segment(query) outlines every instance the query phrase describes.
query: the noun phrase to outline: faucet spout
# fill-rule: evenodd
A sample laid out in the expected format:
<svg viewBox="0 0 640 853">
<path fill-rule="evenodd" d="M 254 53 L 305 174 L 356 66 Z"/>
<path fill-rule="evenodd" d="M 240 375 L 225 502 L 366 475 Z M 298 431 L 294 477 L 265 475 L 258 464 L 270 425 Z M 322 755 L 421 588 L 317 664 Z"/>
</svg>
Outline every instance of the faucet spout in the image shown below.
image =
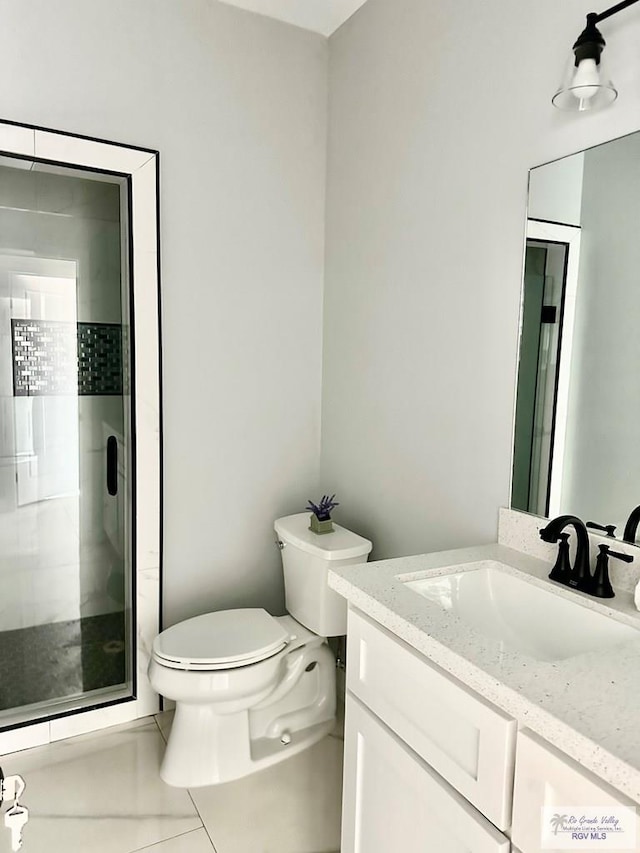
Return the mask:
<svg viewBox="0 0 640 853">
<path fill-rule="evenodd" d="M 637 534 L 637 530 L 640 523 L 640 506 L 638 506 L 631 512 L 624 529 L 623 540 L 631 544 L 635 544 Z"/>
<path fill-rule="evenodd" d="M 582 591 L 588 591 L 591 584 L 591 575 L 589 561 L 589 538 L 586 526 L 578 517 L 571 515 L 562 515 L 549 522 L 547 526 L 539 531 L 542 540 L 551 543 L 558 542 L 566 527 L 572 526 L 576 532 L 577 540 L 577 546 L 574 561 L 567 584 Z"/>
</svg>

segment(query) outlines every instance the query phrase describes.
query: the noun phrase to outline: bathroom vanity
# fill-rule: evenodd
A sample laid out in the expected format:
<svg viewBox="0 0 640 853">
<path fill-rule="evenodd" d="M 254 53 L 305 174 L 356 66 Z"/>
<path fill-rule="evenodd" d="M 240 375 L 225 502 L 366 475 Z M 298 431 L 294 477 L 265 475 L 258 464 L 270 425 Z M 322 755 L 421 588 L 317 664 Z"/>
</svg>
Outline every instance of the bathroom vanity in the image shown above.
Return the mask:
<svg viewBox="0 0 640 853">
<path fill-rule="evenodd" d="M 551 561 L 499 544 L 346 567 L 330 574 L 330 585 L 349 601 L 348 649 L 342 853 L 380 853 L 393 850 L 447 853 L 534 853 L 554 846 L 541 846 L 541 809 L 634 807 L 640 803 L 640 739 L 637 712 L 640 689 L 640 615 L 633 607 L 630 590 L 622 590 L 607 604 L 548 582 Z M 531 525 L 536 519 L 503 512 L 500 540 L 513 542 L 513 529 L 505 521 Z M 614 849 L 640 849 L 640 823 L 635 815 L 628 822 L 636 831 L 637 845 Z M 551 824 L 544 831 L 553 839 Z"/>
</svg>

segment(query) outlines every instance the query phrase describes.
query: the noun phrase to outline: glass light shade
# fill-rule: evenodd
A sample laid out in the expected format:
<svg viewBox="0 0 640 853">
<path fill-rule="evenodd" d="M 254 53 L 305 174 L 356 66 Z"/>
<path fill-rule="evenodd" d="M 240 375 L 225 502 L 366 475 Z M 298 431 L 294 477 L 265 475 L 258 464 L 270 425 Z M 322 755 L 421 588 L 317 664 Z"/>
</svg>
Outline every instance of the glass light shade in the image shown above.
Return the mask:
<svg viewBox="0 0 640 853">
<path fill-rule="evenodd" d="M 553 105 L 562 110 L 578 112 L 591 111 L 604 108 L 616 100 L 618 93 L 606 72 L 602 58 L 598 65 L 594 59 L 587 58 L 582 60 L 576 68 L 574 55 L 572 54 L 561 85 L 552 100 Z"/>
</svg>

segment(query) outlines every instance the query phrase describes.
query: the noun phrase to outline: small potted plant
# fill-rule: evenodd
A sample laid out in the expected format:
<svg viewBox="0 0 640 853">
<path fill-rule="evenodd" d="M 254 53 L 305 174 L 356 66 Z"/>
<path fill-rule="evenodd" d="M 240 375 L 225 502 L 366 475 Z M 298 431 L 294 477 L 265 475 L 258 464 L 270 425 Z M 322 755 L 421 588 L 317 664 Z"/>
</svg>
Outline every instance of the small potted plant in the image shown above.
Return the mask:
<svg viewBox="0 0 640 853">
<path fill-rule="evenodd" d="M 317 505 L 310 499 L 306 508 L 312 512 L 310 519 L 310 530 L 319 535 L 333 532 L 333 522 L 331 518 L 331 511 L 340 504 L 334 500 L 335 494 L 330 497 L 325 494 Z"/>
</svg>

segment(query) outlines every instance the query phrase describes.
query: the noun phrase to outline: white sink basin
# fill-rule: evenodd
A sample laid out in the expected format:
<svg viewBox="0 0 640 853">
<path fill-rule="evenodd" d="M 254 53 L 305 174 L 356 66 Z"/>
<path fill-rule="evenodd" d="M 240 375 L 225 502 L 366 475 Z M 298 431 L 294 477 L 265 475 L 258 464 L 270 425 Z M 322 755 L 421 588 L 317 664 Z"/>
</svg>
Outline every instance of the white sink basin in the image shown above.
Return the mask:
<svg viewBox="0 0 640 853">
<path fill-rule="evenodd" d="M 560 596 L 550 589 L 546 590 L 505 571 L 506 566 L 496 561 L 483 561 L 458 567 L 465 570 L 436 577 L 406 581 L 405 585 L 425 598 L 438 604 L 485 636 L 502 641 L 504 650 L 523 653 L 539 661 L 553 661 L 569 658 L 582 653 L 602 650 L 640 637 L 640 632 L 607 616 Z"/>
</svg>

